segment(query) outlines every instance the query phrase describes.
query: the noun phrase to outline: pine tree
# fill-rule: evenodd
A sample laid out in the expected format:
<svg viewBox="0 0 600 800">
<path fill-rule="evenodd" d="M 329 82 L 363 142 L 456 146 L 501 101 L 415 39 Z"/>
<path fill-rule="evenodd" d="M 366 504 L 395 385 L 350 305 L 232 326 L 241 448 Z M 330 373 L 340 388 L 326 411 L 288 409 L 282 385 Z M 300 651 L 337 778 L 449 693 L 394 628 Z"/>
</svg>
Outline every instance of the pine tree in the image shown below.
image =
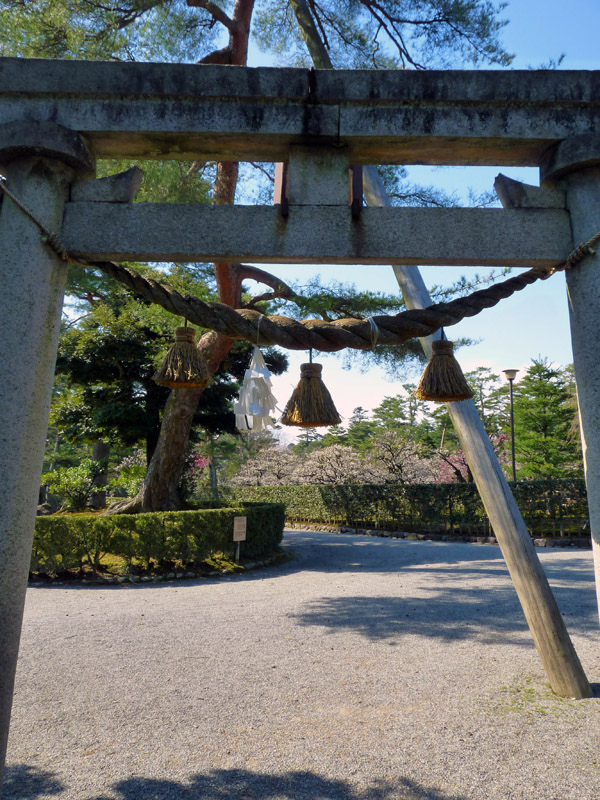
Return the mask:
<svg viewBox="0 0 600 800">
<path fill-rule="evenodd" d="M 571 392 L 564 371 L 552 366 L 546 358 L 533 361 L 524 378 L 514 386 L 514 410 L 515 444 L 518 477 L 522 479 L 559 478 L 581 475 L 583 467 L 579 438 L 573 435 L 573 422 L 574 412 Z"/>
<path fill-rule="evenodd" d="M 370 443 L 377 430 L 377 423 L 369 419 L 366 411 L 360 406 L 354 409 L 353 414 L 350 418 L 346 440 L 347 445 L 361 453 L 366 452 L 370 447 Z"/>
<path fill-rule="evenodd" d="M 498 434 L 502 425 L 503 417 L 503 407 L 506 396 L 506 387 L 501 387 L 499 376 L 495 374 L 488 367 L 479 367 L 474 370 L 466 373 L 465 376 L 474 393 L 474 400 L 485 428 L 489 436 L 494 436 Z"/>
</svg>

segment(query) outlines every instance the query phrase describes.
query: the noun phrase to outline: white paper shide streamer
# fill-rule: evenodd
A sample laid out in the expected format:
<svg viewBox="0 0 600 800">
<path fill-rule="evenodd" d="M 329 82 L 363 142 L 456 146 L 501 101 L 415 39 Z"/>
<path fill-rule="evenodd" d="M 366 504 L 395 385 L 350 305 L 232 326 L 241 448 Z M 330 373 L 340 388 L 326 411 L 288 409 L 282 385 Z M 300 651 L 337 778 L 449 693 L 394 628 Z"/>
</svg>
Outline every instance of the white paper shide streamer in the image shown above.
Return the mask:
<svg viewBox="0 0 600 800">
<path fill-rule="evenodd" d="M 234 412 L 236 416 L 236 427 L 240 430 L 260 431 L 273 426 L 272 414 L 275 410 L 277 402 L 271 391 L 271 374 L 268 369 L 259 348 L 255 346 L 249 367 L 246 371 L 243 384 L 237 401 L 234 405 Z"/>
</svg>

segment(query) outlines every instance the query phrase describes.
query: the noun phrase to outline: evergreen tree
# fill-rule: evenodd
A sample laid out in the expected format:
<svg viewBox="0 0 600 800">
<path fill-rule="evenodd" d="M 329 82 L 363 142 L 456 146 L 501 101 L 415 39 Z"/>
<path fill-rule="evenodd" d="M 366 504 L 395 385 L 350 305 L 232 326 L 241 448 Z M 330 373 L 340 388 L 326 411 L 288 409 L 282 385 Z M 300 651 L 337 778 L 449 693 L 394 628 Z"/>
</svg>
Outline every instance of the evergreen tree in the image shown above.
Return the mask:
<svg viewBox="0 0 600 800">
<path fill-rule="evenodd" d="M 498 434 L 503 426 L 504 418 L 505 399 L 507 395 L 507 388 L 501 386 L 500 378 L 487 367 L 479 367 L 474 370 L 466 373 L 465 377 L 474 393 L 474 400 L 485 428 L 489 436 L 494 436 Z"/>
<path fill-rule="evenodd" d="M 406 406 L 406 399 L 401 395 L 385 397 L 378 407 L 373 410 L 373 418 L 379 427 L 386 430 L 396 430 L 408 425 L 408 416 Z"/>
<path fill-rule="evenodd" d="M 318 428 L 305 428 L 300 432 L 300 437 L 297 443 L 294 447 L 294 452 L 303 454 L 307 454 L 322 447 L 324 435 Z"/>
<path fill-rule="evenodd" d="M 159 419 L 170 391 L 154 383 L 153 376 L 173 338 L 173 317 L 158 306 L 150 305 L 109 283 L 102 299 L 95 299 L 90 310 L 75 326 L 67 325 L 60 338 L 57 365 L 57 384 L 52 409 L 52 422 L 58 432 L 73 442 L 92 442 L 100 438 L 109 443 L 131 447 L 143 443 L 148 463 L 151 459 L 160 430 Z M 208 434 L 237 433 L 231 403 L 237 394 L 252 352 L 251 343 L 240 340 L 235 343 L 215 374 L 211 385 L 203 392 L 193 420 L 192 442 L 199 427 Z M 287 356 L 274 348 L 263 348 L 263 354 L 273 374 L 281 374 L 287 367 Z M 173 274 L 170 281 L 182 286 L 186 283 Z M 203 284 L 194 282 L 191 287 L 198 293 Z"/>
<path fill-rule="evenodd" d="M 375 435 L 377 428 L 377 423 L 369 419 L 367 412 L 360 406 L 355 408 L 349 422 L 347 438 L 347 445 L 360 453 L 366 452 L 371 447 L 371 439 Z"/>
<path fill-rule="evenodd" d="M 574 409 L 568 379 L 563 370 L 553 367 L 547 359 L 535 360 L 522 380 L 514 385 L 514 410 L 515 444 L 518 477 L 522 479 L 559 478 L 581 475 L 583 470 L 581 449 L 579 438 L 574 436 L 573 427 Z"/>
<path fill-rule="evenodd" d="M 327 433 L 323 436 L 322 443 L 322 447 L 328 447 L 335 444 L 342 445 L 348 445 L 348 432 L 344 426 L 340 424 L 340 425 L 333 426 L 327 429 Z"/>
</svg>

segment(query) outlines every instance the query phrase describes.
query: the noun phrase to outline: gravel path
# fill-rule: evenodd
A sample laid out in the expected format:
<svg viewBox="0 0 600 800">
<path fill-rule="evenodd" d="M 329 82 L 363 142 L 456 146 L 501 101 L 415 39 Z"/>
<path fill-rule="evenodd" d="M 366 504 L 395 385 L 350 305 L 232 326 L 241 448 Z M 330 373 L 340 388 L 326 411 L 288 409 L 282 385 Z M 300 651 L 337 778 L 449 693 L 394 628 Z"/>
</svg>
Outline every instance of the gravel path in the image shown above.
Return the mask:
<svg viewBox="0 0 600 800">
<path fill-rule="evenodd" d="M 32 587 L 28 593 L 3 800 L 54 798 L 61 800 L 225 800 L 231 798 L 263 800 L 598 800 L 600 796 L 600 699 L 572 701 L 551 696 L 498 547 L 411 541 L 289 531 L 283 541 L 297 559 L 281 566 L 223 579 L 118 586 Z M 549 551 L 539 553 L 590 681 L 600 682 L 599 636 L 590 551 Z"/>
</svg>

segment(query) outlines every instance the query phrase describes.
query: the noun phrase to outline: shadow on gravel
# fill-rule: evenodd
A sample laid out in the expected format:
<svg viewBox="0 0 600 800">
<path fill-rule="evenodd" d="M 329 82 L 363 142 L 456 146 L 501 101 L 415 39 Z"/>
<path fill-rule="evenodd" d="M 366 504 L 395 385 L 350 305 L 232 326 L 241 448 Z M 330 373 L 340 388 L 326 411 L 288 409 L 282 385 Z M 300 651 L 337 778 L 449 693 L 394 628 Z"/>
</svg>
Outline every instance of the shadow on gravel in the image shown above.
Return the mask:
<svg viewBox="0 0 600 800">
<path fill-rule="evenodd" d="M 378 597 L 354 596 L 323 598 L 307 603 L 302 611 L 295 617 L 301 625 L 326 627 L 332 632 L 338 629 L 351 630 L 373 641 L 413 635 L 456 641 L 466 639 L 486 644 L 507 644 L 530 647 L 531 639 L 520 635 L 528 627 L 513 587 L 486 589 L 452 587 L 445 589 L 431 589 L 427 597 L 402 596 L 402 589 L 399 585 L 397 597 L 382 596 Z M 562 611 L 566 624 L 572 632 L 597 637 L 597 612 L 593 598 L 584 604 L 577 587 L 555 587 L 554 591 L 560 609 L 573 608 L 572 612 Z"/>
<path fill-rule="evenodd" d="M 454 589 L 431 592 L 430 597 L 370 597 L 358 596 L 323 598 L 306 604 L 305 609 L 295 617 L 301 625 L 326 627 L 331 630 L 342 629 L 354 631 L 371 640 L 378 640 L 413 635 L 451 640 L 474 639 L 482 643 L 503 643 L 530 647 L 530 640 L 514 634 L 526 630 L 526 623 L 518 603 L 512 597 L 513 593 L 502 589 L 486 593 L 479 590 Z"/>
<path fill-rule="evenodd" d="M 507 567 L 499 546 L 467 543 L 426 542 L 369 537 L 312 533 L 304 534 L 288 531 L 283 543 L 284 548 L 288 547 L 300 557 L 276 568 L 278 572 L 311 571 L 326 573 L 351 572 L 396 573 L 408 569 L 450 573 L 458 569 L 466 575 L 507 575 Z M 570 582 L 588 582 L 594 593 L 594 579 L 592 558 L 590 550 L 575 550 L 571 548 L 536 549 L 550 579 L 566 579 Z M 251 573 L 244 577 L 253 577 Z"/>
<path fill-rule="evenodd" d="M 52 773 L 26 764 L 19 764 L 6 767 L 2 789 L 2 797 L 6 800 L 32 800 L 36 798 L 58 795 L 64 791 L 65 787 Z"/>
<path fill-rule="evenodd" d="M 469 800 L 464 795 L 451 795 L 418 784 L 404 777 L 396 781 L 380 780 L 361 790 L 344 781 L 333 780 L 310 772 L 291 772 L 278 775 L 265 775 L 238 769 L 230 770 L 215 770 L 209 773 L 192 776 L 189 783 L 178 783 L 174 781 L 134 778 L 116 783 L 106 795 L 97 797 L 92 800 L 170 800 Z"/>
</svg>

